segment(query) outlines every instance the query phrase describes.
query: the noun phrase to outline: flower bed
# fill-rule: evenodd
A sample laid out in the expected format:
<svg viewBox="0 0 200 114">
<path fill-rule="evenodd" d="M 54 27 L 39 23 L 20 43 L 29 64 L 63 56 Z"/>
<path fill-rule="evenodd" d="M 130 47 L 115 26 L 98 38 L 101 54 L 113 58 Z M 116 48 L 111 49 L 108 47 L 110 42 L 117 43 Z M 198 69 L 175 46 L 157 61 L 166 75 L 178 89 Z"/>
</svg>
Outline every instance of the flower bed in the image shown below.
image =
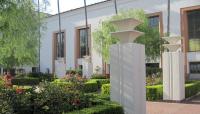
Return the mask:
<svg viewBox="0 0 200 114">
<path fill-rule="evenodd" d="M 108 97 L 101 97 L 100 95 L 96 94 L 87 94 L 83 92 L 78 90 L 73 84 L 69 86 L 62 86 L 58 84 L 45 82 L 47 83 L 42 83 L 36 88 L 30 88 L 30 85 L 27 89 L 19 87 L 11 88 L 10 89 L 6 88 L 0 89 L 0 113 L 2 114 L 6 113 L 17 114 L 32 114 L 30 113 L 39 114 L 54 114 L 71 113 L 73 114 L 77 112 L 81 113 L 86 111 L 88 113 L 83 113 L 86 114 L 95 114 L 93 113 L 100 114 L 123 114 L 123 110 L 122 107 L 115 103 L 109 101 Z"/>
</svg>

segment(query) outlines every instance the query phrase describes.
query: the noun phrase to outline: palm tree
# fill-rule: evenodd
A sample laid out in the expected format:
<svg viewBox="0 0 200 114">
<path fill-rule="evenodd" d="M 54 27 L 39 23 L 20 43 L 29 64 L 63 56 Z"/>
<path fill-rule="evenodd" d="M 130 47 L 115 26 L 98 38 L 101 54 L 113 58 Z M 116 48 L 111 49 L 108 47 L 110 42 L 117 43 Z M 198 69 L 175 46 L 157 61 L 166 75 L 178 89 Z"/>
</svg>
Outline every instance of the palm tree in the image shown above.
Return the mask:
<svg viewBox="0 0 200 114">
<path fill-rule="evenodd" d="M 115 10 L 116 16 L 118 14 L 117 3 L 117 2 L 118 1 L 114 0 Z"/>
<path fill-rule="evenodd" d="M 87 11 L 87 7 L 86 0 L 84 0 L 84 4 L 85 14 L 85 19 L 86 33 L 86 55 L 89 55 L 89 51 L 88 40 L 88 20 Z"/>
<path fill-rule="evenodd" d="M 57 0 L 57 5 L 58 11 L 59 23 L 59 36 L 61 40 L 61 21 L 60 8 L 59 0 Z"/>
<path fill-rule="evenodd" d="M 170 36 L 170 0 L 168 0 L 168 12 L 167 25 L 167 36 Z"/>
</svg>

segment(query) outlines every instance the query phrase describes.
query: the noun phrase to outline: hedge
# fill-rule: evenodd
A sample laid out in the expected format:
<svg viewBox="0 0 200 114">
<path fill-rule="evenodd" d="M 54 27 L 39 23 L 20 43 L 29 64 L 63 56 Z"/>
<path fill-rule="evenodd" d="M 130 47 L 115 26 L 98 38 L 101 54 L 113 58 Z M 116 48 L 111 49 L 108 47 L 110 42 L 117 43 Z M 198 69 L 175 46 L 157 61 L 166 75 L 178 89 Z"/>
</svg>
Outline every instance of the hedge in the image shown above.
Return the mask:
<svg viewBox="0 0 200 114">
<path fill-rule="evenodd" d="M 11 80 L 13 81 L 11 81 L 13 85 L 24 85 L 22 86 L 27 85 L 38 85 L 40 82 L 41 81 L 37 78 L 32 78 L 29 77 L 25 78 L 15 78 Z"/>
<path fill-rule="evenodd" d="M 162 100 L 163 94 L 163 89 L 162 85 L 157 85 L 155 86 L 146 86 L 146 99 L 151 101 L 154 100 Z M 110 95 L 110 84 L 104 84 L 103 86 L 102 84 L 101 93 L 103 95 Z"/>
<path fill-rule="evenodd" d="M 120 104 L 113 103 L 109 102 L 111 103 L 107 103 L 102 105 L 97 105 L 93 107 L 87 108 L 82 109 L 82 110 L 70 112 L 65 114 L 124 114 L 124 112 L 122 106 L 118 105 Z"/>
<path fill-rule="evenodd" d="M 96 81 L 98 85 L 99 90 L 103 84 L 109 84 L 110 83 L 110 79 L 91 79 L 88 81 Z"/>
<path fill-rule="evenodd" d="M 84 84 L 84 86 L 83 91 L 87 93 L 93 92 L 97 92 L 98 90 L 98 85 L 96 81 L 94 80 L 90 80 Z"/>
<path fill-rule="evenodd" d="M 146 99 L 151 101 L 156 100 L 162 100 L 163 96 L 163 86 L 161 85 L 157 85 L 155 86 L 146 86 Z M 101 90 L 101 94 L 104 95 L 110 95 L 110 84 L 103 84 Z"/>
<path fill-rule="evenodd" d="M 103 84 L 101 88 L 101 94 L 104 95 L 110 95 L 110 84 Z"/>
<path fill-rule="evenodd" d="M 91 77 L 91 79 L 106 79 L 106 76 L 99 74 L 93 74 Z"/>
<path fill-rule="evenodd" d="M 193 81 L 187 84 L 186 85 L 185 90 L 185 94 L 186 98 L 190 97 L 197 94 L 199 91 L 200 93 L 200 81 Z"/>
<path fill-rule="evenodd" d="M 157 85 L 153 86 L 146 86 L 146 99 L 150 101 L 158 100 L 162 100 L 163 98 L 163 85 Z"/>
</svg>

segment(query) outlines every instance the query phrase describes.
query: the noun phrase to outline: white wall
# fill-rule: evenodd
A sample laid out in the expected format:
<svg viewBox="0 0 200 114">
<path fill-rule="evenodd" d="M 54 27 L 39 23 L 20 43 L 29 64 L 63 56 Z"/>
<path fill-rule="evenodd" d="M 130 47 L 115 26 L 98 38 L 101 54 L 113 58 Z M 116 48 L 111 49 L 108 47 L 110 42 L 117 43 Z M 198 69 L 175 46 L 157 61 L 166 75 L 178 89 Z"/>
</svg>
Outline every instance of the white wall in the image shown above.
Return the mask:
<svg viewBox="0 0 200 114">
<path fill-rule="evenodd" d="M 72 68 L 75 66 L 74 59 L 75 52 L 74 47 L 75 31 L 75 27 L 86 25 L 85 24 L 84 8 L 80 8 L 78 9 L 66 12 L 61 14 L 61 20 L 62 30 L 66 30 L 66 57 L 67 69 Z M 118 0 L 118 8 L 121 9 L 143 9 L 148 13 L 160 12 L 160 10 L 163 14 L 163 18 L 164 30 L 165 33 L 167 30 L 167 0 Z M 41 50 L 41 71 L 45 72 L 48 67 L 52 73 L 52 36 L 54 31 L 58 31 L 58 15 L 55 15 L 50 17 L 46 19 L 47 25 L 47 29 L 45 33 L 43 34 L 41 44 L 42 45 Z M 91 24 L 91 28 L 92 32 L 98 27 L 100 21 L 115 14 L 114 4 L 113 1 L 106 1 L 108 2 L 103 2 L 98 4 L 89 6 L 88 9 L 88 24 Z M 200 4 L 199 0 L 172 0 L 171 5 L 171 24 L 170 22 L 171 35 L 180 35 L 180 8 L 198 5 L 200 5 Z M 93 69 L 95 69 L 97 65 L 101 67 L 102 65 L 102 59 L 100 55 L 92 48 L 92 55 Z M 92 42 L 92 46 L 93 48 L 93 44 Z M 92 41 L 93 43 L 93 38 Z"/>
</svg>

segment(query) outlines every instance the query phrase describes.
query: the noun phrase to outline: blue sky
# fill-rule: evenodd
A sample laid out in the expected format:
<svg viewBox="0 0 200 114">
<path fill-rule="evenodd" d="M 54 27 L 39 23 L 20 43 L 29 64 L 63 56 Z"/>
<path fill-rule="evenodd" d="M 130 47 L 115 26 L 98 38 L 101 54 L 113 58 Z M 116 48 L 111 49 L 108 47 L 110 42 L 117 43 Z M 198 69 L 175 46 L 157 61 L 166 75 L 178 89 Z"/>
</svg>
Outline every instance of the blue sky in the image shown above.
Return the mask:
<svg viewBox="0 0 200 114">
<path fill-rule="evenodd" d="M 74 9 L 79 7 L 84 6 L 84 0 L 60 0 L 60 10 L 61 12 L 66 11 L 72 9 Z M 49 0 L 50 6 L 48 6 L 48 8 L 47 12 L 51 14 L 56 14 L 58 12 L 57 9 L 57 0 Z M 87 5 L 103 1 L 106 1 L 104 0 L 85 0 L 87 1 Z"/>
</svg>

